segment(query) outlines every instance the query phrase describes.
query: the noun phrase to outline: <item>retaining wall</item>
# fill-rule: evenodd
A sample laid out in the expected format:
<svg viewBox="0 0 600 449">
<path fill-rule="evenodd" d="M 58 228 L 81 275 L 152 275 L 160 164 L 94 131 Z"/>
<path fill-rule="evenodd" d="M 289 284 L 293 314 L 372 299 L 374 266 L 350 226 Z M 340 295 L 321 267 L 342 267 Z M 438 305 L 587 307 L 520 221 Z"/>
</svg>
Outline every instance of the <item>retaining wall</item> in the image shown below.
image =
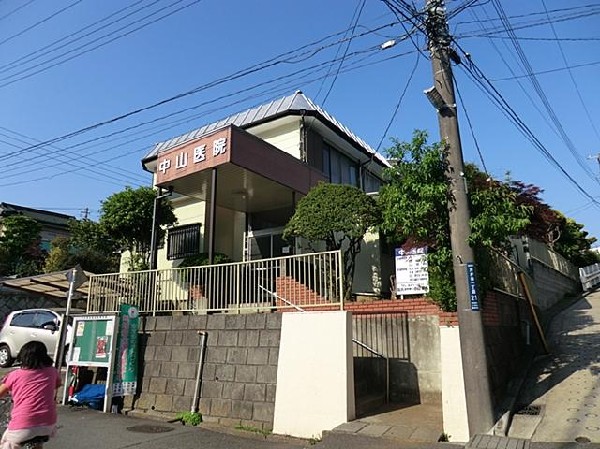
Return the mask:
<svg viewBox="0 0 600 449">
<path fill-rule="evenodd" d="M 170 414 L 190 410 L 193 398 L 200 351 L 200 330 L 207 332 L 207 345 L 202 380 L 200 410 L 206 422 L 217 422 L 228 426 L 241 425 L 272 430 L 273 423 L 277 370 L 281 325 L 281 314 L 256 313 L 235 315 L 171 316 L 146 317 L 141 330 L 140 361 L 141 388 L 139 396 L 127 400 L 126 407 L 137 412 Z"/>
</svg>

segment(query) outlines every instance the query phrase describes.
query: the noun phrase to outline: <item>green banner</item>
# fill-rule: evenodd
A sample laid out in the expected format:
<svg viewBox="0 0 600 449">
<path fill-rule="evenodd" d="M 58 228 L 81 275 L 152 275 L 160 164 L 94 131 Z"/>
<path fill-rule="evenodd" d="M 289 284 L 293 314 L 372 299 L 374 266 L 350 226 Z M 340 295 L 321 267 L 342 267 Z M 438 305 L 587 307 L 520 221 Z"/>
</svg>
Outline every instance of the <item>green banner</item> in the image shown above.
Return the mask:
<svg viewBox="0 0 600 449">
<path fill-rule="evenodd" d="M 137 307 L 126 304 L 121 304 L 120 309 L 115 365 L 113 379 L 113 396 L 120 396 L 133 395 L 137 392 L 138 347 L 139 311 Z"/>
</svg>

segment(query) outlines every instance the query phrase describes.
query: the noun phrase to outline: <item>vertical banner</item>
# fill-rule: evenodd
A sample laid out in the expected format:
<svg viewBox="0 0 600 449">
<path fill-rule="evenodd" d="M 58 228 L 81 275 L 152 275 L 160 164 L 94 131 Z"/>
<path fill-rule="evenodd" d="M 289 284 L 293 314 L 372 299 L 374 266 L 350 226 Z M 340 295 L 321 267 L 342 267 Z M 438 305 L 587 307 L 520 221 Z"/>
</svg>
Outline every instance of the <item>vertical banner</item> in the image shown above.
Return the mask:
<svg viewBox="0 0 600 449">
<path fill-rule="evenodd" d="M 120 307 L 119 328 L 117 339 L 117 345 L 114 374 L 113 379 L 113 396 L 120 396 L 133 395 L 137 392 L 138 347 L 139 311 L 137 307 L 123 303 Z"/>
<path fill-rule="evenodd" d="M 476 282 L 475 267 L 474 263 L 470 262 L 466 264 L 467 284 L 471 307 L 471 311 L 480 311 L 478 298 Z"/>
</svg>

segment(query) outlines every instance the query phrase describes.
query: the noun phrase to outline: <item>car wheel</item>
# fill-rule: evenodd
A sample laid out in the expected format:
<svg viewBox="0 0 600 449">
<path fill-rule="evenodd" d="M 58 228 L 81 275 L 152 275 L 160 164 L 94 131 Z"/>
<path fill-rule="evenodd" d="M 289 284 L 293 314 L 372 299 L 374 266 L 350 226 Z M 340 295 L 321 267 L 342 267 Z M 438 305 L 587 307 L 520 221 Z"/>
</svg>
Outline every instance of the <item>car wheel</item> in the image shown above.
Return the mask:
<svg viewBox="0 0 600 449">
<path fill-rule="evenodd" d="M 11 356 L 9 347 L 5 345 L 1 345 L 0 348 L 0 367 L 5 368 L 12 366 L 14 360 Z"/>
</svg>

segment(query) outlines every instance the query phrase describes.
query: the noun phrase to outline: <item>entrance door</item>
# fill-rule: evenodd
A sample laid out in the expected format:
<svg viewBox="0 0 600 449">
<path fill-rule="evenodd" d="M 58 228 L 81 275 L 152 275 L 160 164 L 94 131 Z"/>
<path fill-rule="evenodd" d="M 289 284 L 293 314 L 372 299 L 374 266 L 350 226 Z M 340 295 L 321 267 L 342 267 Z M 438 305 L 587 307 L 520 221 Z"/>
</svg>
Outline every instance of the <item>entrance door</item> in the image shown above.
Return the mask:
<svg viewBox="0 0 600 449">
<path fill-rule="evenodd" d="M 247 247 L 246 260 L 254 260 L 271 258 L 289 254 L 290 245 L 282 239 L 283 228 L 272 228 L 258 231 L 251 231 L 247 233 Z"/>
</svg>

